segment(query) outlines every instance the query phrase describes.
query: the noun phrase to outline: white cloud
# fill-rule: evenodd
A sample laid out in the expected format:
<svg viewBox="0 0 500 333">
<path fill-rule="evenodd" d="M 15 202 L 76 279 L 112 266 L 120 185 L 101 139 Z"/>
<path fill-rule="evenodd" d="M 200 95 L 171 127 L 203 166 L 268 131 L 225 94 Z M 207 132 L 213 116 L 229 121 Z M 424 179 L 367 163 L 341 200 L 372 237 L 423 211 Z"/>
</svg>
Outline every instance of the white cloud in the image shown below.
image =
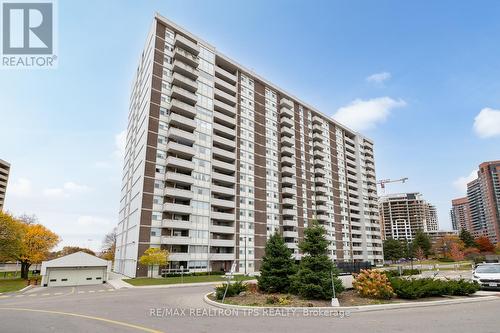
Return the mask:
<svg viewBox="0 0 500 333">
<path fill-rule="evenodd" d="M 89 187 L 85 185 L 81 185 L 73 182 L 65 182 L 62 187 L 58 188 L 48 188 L 43 190 L 42 192 L 44 196 L 49 197 L 55 198 L 56 197 L 67 197 L 73 194 L 77 194 L 86 192 L 90 190 L 90 188 Z"/>
<path fill-rule="evenodd" d="M 458 192 L 462 195 L 465 195 L 467 192 L 467 184 L 477 178 L 477 174 L 478 170 L 476 169 L 472 171 L 471 172 L 468 176 L 464 176 L 460 177 L 454 181 L 453 180 L 453 185 Z"/>
<path fill-rule="evenodd" d="M 379 72 L 381 73 L 376 73 L 371 75 L 366 78 L 366 81 L 369 82 L 373 83 L 380 84 L 387 80 L 388 80 L 392 77 L 391 73 L 387 72 Z"/>
<path fill-rule="evenodd" d="M 123 159 L 124 155 L 125 155 L 126 141 L 127 132 L 128 131 L 124 130 L 119 133 L 115 135 L 115 150 L 113 153 L 114 156 L 118 158 Z"/>
<path fill-rule="evenodd" d="M 500 110 L 496 110 L 489 108 L 483 108 L 475 118 L 473 128 L 477 135 L 482 138 L 494 137 L 495 136 L 500 136 Z"/>
<path fill-rule="evenodd" d="M 11 184 L 8 184 L 7 192 L 9 195 L 13 195 L 19 197 L 29 197 L 33 193 L 32 184 L 30 180 L 25 178 L 19 178 L 19 179 Z"/>
<path fill-rule="evenodd" d="M 106 231 L 107 229 L 105 228 L 110 228 L 115 225 L 109 220 L 105 218 L 93 216 L 85 215 L 86 216 L 81 216 L 77 218 L 77 225 L 82 227 L 89 228 L 104 228 L 103 234 L 108 231 Z"/>
<path fill-rule="evenodd" d="M 357 99 L 351 102 L 349 105 L 339 108 L 333 116 L 334 119 L 343 124 L 355 130 L 360 131 L 374 128 L 377 124 L 385 121 L 389 115 L 392 109 L 405 106 L 406 102 L 400 99 L 399 100 L 395 100 L 389 97 L 381 97 L 373 99 L 365 100 Z"/>
</svg>

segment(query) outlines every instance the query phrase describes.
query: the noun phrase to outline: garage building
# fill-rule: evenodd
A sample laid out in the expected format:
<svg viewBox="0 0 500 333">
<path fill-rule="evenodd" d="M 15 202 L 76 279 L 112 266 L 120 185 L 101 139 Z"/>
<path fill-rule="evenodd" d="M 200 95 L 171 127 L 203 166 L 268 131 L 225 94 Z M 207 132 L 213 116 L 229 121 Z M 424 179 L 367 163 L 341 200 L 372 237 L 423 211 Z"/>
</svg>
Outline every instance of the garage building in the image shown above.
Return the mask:
<svg viewBox="0 0 500 333">
<path fill-rule="evenodd" d="M 84 252 L 78 252 L 52 260 L 42 262 L 41 272 L 42 278 L 42 286 L 71 286 L 88 285 L 101 284 L 106 282 L 111 268 L 111 261 L 107 261 Z"/>
</svg>

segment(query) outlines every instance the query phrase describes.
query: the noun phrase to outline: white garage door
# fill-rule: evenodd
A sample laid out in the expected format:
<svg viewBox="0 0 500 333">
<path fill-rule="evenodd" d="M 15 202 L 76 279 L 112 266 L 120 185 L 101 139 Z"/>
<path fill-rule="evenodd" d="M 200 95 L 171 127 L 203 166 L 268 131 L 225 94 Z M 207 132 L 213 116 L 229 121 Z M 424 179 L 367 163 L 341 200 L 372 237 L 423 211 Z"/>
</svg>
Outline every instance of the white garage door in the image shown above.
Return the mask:
<svg viewBox="0 0 500 333">
<path fill-rule="evenodd" d="M 47 268 L 48 282 L 48 286 L 72 286 L 85 285 L 102 284 L 105 280 L 106 267 L 94 267 L 92 268 Z"/>
</svg>

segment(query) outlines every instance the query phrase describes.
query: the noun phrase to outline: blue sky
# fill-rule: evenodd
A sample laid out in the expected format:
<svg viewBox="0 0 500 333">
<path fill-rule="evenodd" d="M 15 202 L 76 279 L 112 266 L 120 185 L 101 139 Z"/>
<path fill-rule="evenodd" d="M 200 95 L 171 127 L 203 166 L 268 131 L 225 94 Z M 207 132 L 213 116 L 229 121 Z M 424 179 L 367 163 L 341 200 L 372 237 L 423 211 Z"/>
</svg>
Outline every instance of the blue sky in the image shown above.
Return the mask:
<svg viewBox="0 0 500 333">
<path fill-rule="evenodd" d="M 62 236 L 63 243 L 98 248 L 104 234 L 117 223 L 121 173 L 120 134 L 126 127 L 131 80 L 155 10 L 214 45 L 225 54 L 329 115 L 342 119 L 375 141 L 377 175 L 379 179 L 409 177 L 407 185 L 388 185 L 387 192 L 419 191 L 438 208 L 441 229 L 451 228 L 448 214 L 451 199 L 463 194 L 463 184 L 481 161 L 500 159 L 500 45 L 499 1 L 464 2 L 449 1 L 118 1 L 77 1 L 59 0 L 59 66 L 57 70 L 0 71 L 0 157 L 12 163 L 12 170 L 5 207 L 15 214 L 37 214 L 41 221 Z"/>
</svg>

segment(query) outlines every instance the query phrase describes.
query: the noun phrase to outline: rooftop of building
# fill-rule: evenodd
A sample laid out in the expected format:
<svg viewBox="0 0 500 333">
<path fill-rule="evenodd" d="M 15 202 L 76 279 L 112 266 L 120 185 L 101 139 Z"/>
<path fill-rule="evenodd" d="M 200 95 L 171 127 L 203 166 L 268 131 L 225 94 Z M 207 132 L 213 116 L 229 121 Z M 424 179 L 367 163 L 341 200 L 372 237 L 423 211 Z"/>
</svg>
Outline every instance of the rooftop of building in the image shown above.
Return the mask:
<svg viewBox="0 0 500 333">
<path fill-rule="evenodd" d="M 190 38 L 198 41 L 210 49 L 228 65 L 238 69 L 247 73 L 271 88 L 276 90 L 297 102 L 308 109 L 313 111 L 324 117 L 327 120 L 331 122 L 354 135 L 355 135 L 373 144 L 373 141 L 362 134 L 338 122 L 331 117 L 320 111 L 315 107 L 303 101 L 292 94 L 274 84 L 253 71 L 253 70 L 247 68 L 231 58 L 218 51 L 213 45 L 196 35 L 192 33 L 165 17 L 158 13 L 155 13 L 155 19 L 160 21 L 167 26 L 169 26 Z"/>
</svg>

